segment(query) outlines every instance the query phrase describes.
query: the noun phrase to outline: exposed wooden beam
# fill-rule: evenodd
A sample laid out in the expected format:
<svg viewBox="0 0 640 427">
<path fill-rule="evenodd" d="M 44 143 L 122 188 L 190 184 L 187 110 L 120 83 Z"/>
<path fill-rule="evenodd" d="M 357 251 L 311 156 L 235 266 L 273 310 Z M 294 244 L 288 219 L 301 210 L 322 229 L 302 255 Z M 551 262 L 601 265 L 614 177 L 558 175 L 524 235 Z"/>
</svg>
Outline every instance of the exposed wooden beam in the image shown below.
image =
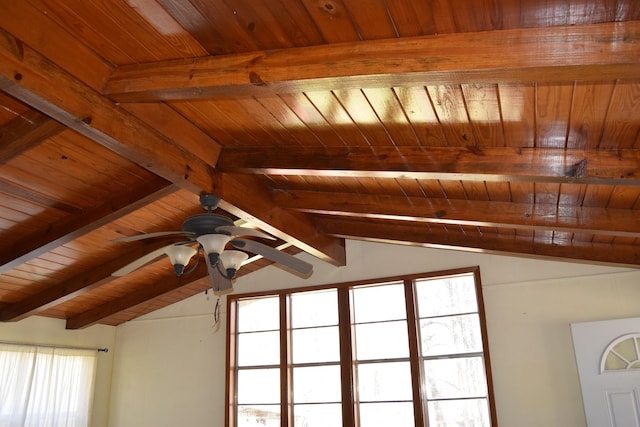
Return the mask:
<svg viewBox="0 0 640 427">
<path fill-rule="evenodd" d="M 640 224 L 637 213 L 632 210 L 557 205 L 553 204 L 514 203 L 499 201 L 465 200 L 411 197 L 347 193 L 324 193 L 308 191 L 287 190 L 274 192 L 274 201 L 281 207 L 317 214 L 351 217 L 385 219 L 418 222 L 485 227 L 502 227 L 519 229 L 555 231 L 560 232 L 576 232 L 603 235 L 634 237 L 640 237 Z"/>
<path fill-rule="evenodd" d="M 206 279 L 207 273 L 203 263 L 193 273 L 188 276 L 178 277 L 172 274 L 166 276 L 159 280 L 151 287 L 144 288 L 86 311 L 68 318 L 66 322 L 66 329 L 79 329 L 87 327 L 99 322 L 108 317 L 136 306 L 175 290 L 188 285 L 197 280 Z"/>
<path fill-rule="evenodd" d="M 289 211 L 280 207 L 271 200 L 270 190 L 254 177 L 247 175 L 216 173 L 216 192 L 222 199 L 220 207 L 238 217 L 270 233 L 279 238 L 292 244 L 324 261 L 340 266 L 346 264 L 346 254 L 343 240 L 319 233 L 307 214 Z"/>
<path fill-rule="evenodd" d="M 637 42 L 640 35 L 640 21 L 517 29 L 368 41 L 246 53 L 241 54 L 122 66 L 115 70 L 107 84 L 105 92 L 113 99 L 130 102 L 139 101 L 207 98 L 219 96 L 258 96 L 267 94 L 348 88 L 404 86 L 408 85 L 548 81 L 563 81 L 632 78 L 640 77 L 640 47 Z"/>
<path fill-rule="evenodd" d="M 203 281 L 202 288 L 206 289 L 210 287 L 210 282 L 205 268 L 197 268 L 194 272 L 185 277 L 179 278 L 174 275 L 169 276 L 160 280 L 153 286 L 141 289 L 111 302 L 104 304 L 71 317 L 67 320 L 66 329 L 80 329 L 100 322 L 109 317 L 130 309 L 171 292 L 184 287 L 194 285 L 195 282 Z M 245 267 L 249 264 L 256 264 L 262 267 L 272 264 L 273 262 L 265 258 L 259 257 L 252 257 L 245 262 L 242 269 L 238 273 L 237 278 L 247 273 L 252 269 Z M 281 250 L 285 250 L 288 244 L 283 244 L 277 247 Z"/>
<path fill-rule="evenodd" d="M 85 39 L 77 36 L 68 30 L 51 14 L 47 12 L 48 6 L 37 2 L 0 2 L 0 28 L 13 35 L 30 45 L 37 48 L 42 54 L 96 90 L 103 87 L 113 67 L 103 56 L 99 55 Z M 20 44 L 15 44 L 15 50 L 18 54 L 21 48 Z M 3 85 L 2 80 L 0 80 L 0 89 Z M 4 37 L 1 33 L 0 37 Z"/>
<path fill-rule="evenodd" d="M 78 214 L 82 211 L 79 208 L 55 199 L 46 194 L 43 194 L 24 188 L 17 184 L 6 182 L 0 179 L 0 192 L 12 195 L 16 197 L 31 201 L 31 202 L 55 209 L 70 214 Z"/>
<path fill-rule="evenodd" d="M 359 147 L 341 148 L 292 147 L 284 150 L 252 148 L 231 148 L 223 150 L 217 169 L 226 172 L 258 174 L 393 178 L 493 181 L 520 181 L 562 183 L 595 183 L 609 185 L 640 185 L 640 150 L 620 150 L 612 151 L 516 148 L 431 147 L 427 148 L 405 147 L 376 147 L 374 154 L 371 149 Z"/>
<path fill-rule="evenodd" d="M 176 191 L 178 186 L 171 185 L 161 178 L 157 178 L 145 184 L 144 188 L 133 189 L 129 192 L 118 195 L 91 210 L 68 216 L 51 225 L 46 232 L 24 238 L 19 242 L 4 250 L 0 251 L 0 274 L 5 272 L 25 262 L 79 237 L 135 210 Z"/>
<path fill-rule="evenodd" d="M 196 156 L 207 164 L 214 166 L 218 161 L 221 151 L 221 147 L 218 143 L 187 119 L 174 110 L 165 103 L 137 103 L 133 104 L 120 104 L 123 108 L 132 113 L 138 118 L 174 141 L 178 141 L 180 145 Z"/>
<path fill-rule="evenodd" d="M 315 219 L 322 232 L 346 238 L 418 246 L 465 251 L 495 253 L 513 256 L 517 254 L 528 257 L 534 257 L 570 260 L 580 262 L 586 262 L 621 265 L 640 267 L 640 249 L 637 245 L 585 242 L 574 240 L 561 242 L 550 238 L 542 239 L 514 234 L 483 233 L 479 231 L 472 233 L 460 231 L 446 231 L 429 229 L 427 224 L 418 225 L 394 221 L 332 217 L 327 216 Z"/>
<path fill-rule="evenodd" d="M 12 35 L 0 28 L 0 84 L 7 93 L 83 135 L 173 183 L 197 194 L 203 191 L 210 191 L 212 186 L 212 165 L 193 153 L 179 141 L 167 137 L 86 85 Z M 209 138 L 201 140 L 202 147 L 209 147 L 213 150 L 219 149 L 218 144 Z M 215 158 L 215 150 L 206 158 Z M 194 126 L 185 120 L 184 124 Z"/>
<path fill-rule="evenodd" d="M 13 158 L 46 140 L 58 134 L 67 128 L 64 125 L 36 111 L 32 110 L 14 119 L 0 128 L 0 164 L 4 164 Z"/>
<path fill-rule="evenodd" d="M 115 279 L 111 274 L 115 271 L 129 264 L 132 259 L 136 259 L 146 254 L 166 245 L 167 241 L 153 241 L 128 252 L 119 258 L 108 261 L 96 268 L 89 269 L 87 273 L 48 288 L 43 291 L 16 303 L 10 304 L 0 309 L 0 321 L 15 321 L 20 320 L 28 316 L 40 313 L 51 307 L 58 305 L 92 290 Z"/>
</svg>

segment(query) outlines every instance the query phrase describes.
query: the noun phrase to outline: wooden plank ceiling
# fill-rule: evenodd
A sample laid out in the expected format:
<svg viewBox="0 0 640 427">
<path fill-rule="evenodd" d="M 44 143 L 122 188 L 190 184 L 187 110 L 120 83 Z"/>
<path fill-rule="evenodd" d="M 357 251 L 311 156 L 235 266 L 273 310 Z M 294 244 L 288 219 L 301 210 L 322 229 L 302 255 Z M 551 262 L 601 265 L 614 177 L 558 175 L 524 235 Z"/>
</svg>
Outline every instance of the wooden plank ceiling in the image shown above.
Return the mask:
<svg viewBox="0 0 640 427">
<path fill-rule="evenodd" d="M 453 0 L 449 2 L 413 0 L 27 0 L 0 2 L 0 321 L 16 321 L 35 314 L 66 319 L 68 329 L 99 323 L 117 325 L 205 290 L 209 285 L 205 270 L 177 279 L 165 258 L 118 279 L 110 274 L 137 257 L 168 243 L 163 238 L 116 244 L 110 240 L 135 234 L 179 229 L 186 216 L 202 212 L 197 194 L 211 191 L 224 199 L 218 212 L 275 235 L 279 248 L 294 254 L 302 250 L 335 265 L 345 264 L 344 238 L 640 267 L 640 151 L 640 3 L 635 0 Z M 243 275 L 269 264 L 258 259 L 239 270 Z"/>
</svg>

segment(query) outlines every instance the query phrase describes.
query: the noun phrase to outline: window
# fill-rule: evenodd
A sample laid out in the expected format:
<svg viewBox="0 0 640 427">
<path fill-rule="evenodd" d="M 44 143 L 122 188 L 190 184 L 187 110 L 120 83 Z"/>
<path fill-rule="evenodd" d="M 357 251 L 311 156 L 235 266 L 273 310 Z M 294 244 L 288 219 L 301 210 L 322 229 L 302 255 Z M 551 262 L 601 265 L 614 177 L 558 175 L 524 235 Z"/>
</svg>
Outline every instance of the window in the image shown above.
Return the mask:
<svg viewBox="0 0 640 427">
<path fill-rule="evenodd" d="M 89 425 L 89 414 L 91 405 L 96 355 L 96 350 L 71 349 L 9 344 L 0 344 L 0 425 L 10 427 L 55 427 L 59 426 L 72 427 L 85 427 Z"/>
<path fill-rule="evenodd" d="M 270 427 L 445 427 L 458 425 L 488 427 L 495 424 L 479 268 L 443 272 L 259 294 L 232 295 L 228 296 L 228 398 L 226 422 L 229 427 L 265 426 Z"/>
<path fill-rule="evenodd" d="M 614 372 L 623 370 L 640 369 L 640 334 L 627 334 L 617 338 L 609 344 L 603 354 L 600 366 L 600 372 Z"/>
</svg>

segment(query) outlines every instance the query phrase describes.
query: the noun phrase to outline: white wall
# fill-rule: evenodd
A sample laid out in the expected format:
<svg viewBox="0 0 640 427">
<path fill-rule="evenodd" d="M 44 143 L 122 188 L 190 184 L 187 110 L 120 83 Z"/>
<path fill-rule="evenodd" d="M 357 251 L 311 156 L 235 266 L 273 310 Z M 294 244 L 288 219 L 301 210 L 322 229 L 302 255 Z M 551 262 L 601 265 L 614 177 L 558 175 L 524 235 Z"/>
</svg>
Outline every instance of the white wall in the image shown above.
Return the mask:
<svg viewBox="0 0 640 427">
<path fill-rule="evenodd" d="M 0 323 L 0 342 L 12 342 L 77 347 L 108 348 L 109 352 L 99 352 L 97 358 L 94 399 L 94 403 L 91 416 L 91 427 L 106 427 L 108 423 L 108 414 L 113 356 L 115 352 L 116 327 L 97 325 L 81 330 L 65 330 L 65 321 L 63 320 L 33 316 L 14 323 Z"/>
<path fill-rule="evenodd" d="M 117 339 L 120 350 L 116 355 L 114 370 L 109 426 L 154 427 L 176 427 L 222 426 L 222 414 L 225 379 L 224 375 L 225 343 L 223 330 L 216 332 L 212 329 L 213 321 L 211 314 L 155 320 L 129 322 L 119 327 Z M 209 307 L 209 312 L 213 313 L 213 307 Z"/>
<path fill-rule="evenodd" d="M 499 416 L 504 426 L 585 426 L 584 412 L 569 323 L 618 318 L 637 317 L 640 313 L 640 271 L 622 273 L 549 280 L 541 282 L 525 282 L 512 285 L 487 286 L 484 290 L 494 379 Z"/>
<path fill-rule="evenodd" d="M 305 281 L 272 266 L 239 279 L 235 287 L 237 293 L 260 289 L 273 289 L 331 283 L 479 265 L 483 283 L 499 425 L 525 427 L 583 427 L 585 421 L 569 326 L 571 322 L 640 316 L 640 270 L 546 261 L 482 254 L 347 241 L 348 266 L 337 268 L 304 254 L 300 256 L 314 263 L 314 275 Z M 224 406 L 225 325 L 217 332 L 212 329 L 215 298 L 201 294 L 118 327 L 110 412 L 110 427 L 170 426 L 181 425 L 193 427 L 222 427 Z"/>
</svg>

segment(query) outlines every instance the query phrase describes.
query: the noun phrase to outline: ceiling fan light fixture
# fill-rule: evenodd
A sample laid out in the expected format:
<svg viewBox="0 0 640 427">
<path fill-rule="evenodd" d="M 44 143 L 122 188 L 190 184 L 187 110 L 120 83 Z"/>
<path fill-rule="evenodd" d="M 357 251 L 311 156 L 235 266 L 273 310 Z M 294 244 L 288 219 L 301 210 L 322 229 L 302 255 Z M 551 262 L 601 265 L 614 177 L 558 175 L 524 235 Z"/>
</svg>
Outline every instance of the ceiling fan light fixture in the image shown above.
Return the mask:
<svg viewBox="0 0 640 427">
<path fill-rule="evenodd" d="M 239 238 L 245 236 L 263 239 L 277 240 L 273 236 L 253 228 L 236 225 L 232 219 L 226 216 L 212 213 L 221 200 L 218 196 L 211 194 L 202 194 L 200 200 L 207 213 L 192 215 L 184 220 L 180 231 L 164 231 L 141 234 L 118 239 L 115 241 L 126 242 L 168 236 L 182 236 L 186 241 L 167 245 L 143 256 L 111 274 L 120 277 L 146 265 L 162 255 L 168 255 L 177 276 L 184 276 L 194 272 L 199 265 L 200 258 L 199 254 L 202 249 L 207 270 L 214 292 L 220 292 L 232 289 L 232 280 L 239 269 L 249 258 L 247 252 L 267 259 L 286 268 L 292 272 L 308 278 L 313 268 L 312 264 L 281 251 L 280 248 L 270 246 L 251 239 Z M 228 244 L 240 250 L 225 250 Z M 195 255 L 195 262 L 191 261 Z"/>
<path fill-rule="evenodd" d="M 242 263 L 248 259 L 248 254 L 241 251 L 233 250 L 226 250 L 220 254 L 220 260 L 224 269 L 226 270 L 227 276 L 230 280 L 234 277 L 238 269 L 241 267 Z"/>
<path fill-rule="evenodd" d="M 188 265 L 191 259 L 197 252 L 197 250 L 189 246 L 181 245 L 174 245 L 167 248 L 165 252 L 168 256 L 170 261 L 174 268 L 176 275 L 180 276 L 184 273 L 184 269 L 186 265 Z"/>
<path fill-rule="evenodd" d="M 219 256 L 224 250 L 227 243 L 231 240 L 232 236 L 223 234 L 205 234 L 197 237 L 197 241 L 201 244 L 206 255 L 209 261 L 212 266 L 216 264 L 218 260 Z"/>
</svg>

